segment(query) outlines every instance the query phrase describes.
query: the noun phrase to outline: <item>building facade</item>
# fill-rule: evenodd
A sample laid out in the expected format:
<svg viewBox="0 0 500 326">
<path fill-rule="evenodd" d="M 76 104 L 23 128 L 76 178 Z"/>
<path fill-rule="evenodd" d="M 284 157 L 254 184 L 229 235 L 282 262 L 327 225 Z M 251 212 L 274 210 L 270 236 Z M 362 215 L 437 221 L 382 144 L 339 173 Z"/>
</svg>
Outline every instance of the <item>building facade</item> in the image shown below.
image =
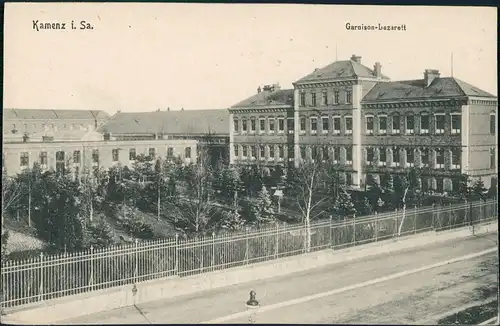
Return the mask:
<svg viewBox="0 0 500 326">
<path fill-rule="evenodd" d="M 426 69 L 423 79 L 392 82 L 381 73 L 381 63 L 375 63 L 372 70 L 361 64 L 361 57 L 354 55 L 347 61 L 337 61 L 302 78 L 293 84 L 295 89 L 285 91 L 294 95 L 287 101 L 272 102 L 284 91 L 269 88 L 230 108 L 230 122 L 231 162 L 250 164 L 258 161 L 273 165 L 291 161 L 297 167 L 304 159 L 329 161 L 335 165 L 346 183 L 357 188 L 362 188 L 386 174 L 405 175 L 409 168 L 416 167 L 422 172 L 421 184 L 438 192 L 451 191 L 457 184 L 459 175 L 464 173 L 474 178 L 481 177 L 487 187 L 496 182 L 497 168 L 497 98 L 458 79 L 440 76 L 439 71 Z M 287 146 L 287 158 L 275 153 L 278 146 Z M 281 130 L 274 121 L 285 118 L 287 122 Z M 270 152 L 270 145 L 275 147 L 274 153 Z"/>
<path fill-rule="evenodd" d="M 2 118 L 3 122 L 3 135 L 4 141 L 22 141 L 25 135 L 32 141 L 40 141 L 46 136 L 54 138 L 58 140 L 78 140 L 87 132 L 94 131 L 108 120 L 109 116 L 106 112 L 97 110 L 47 110 L 25 109 L 4 109 Z"/>
<path fill-rule="evenodd" d="M 38 142 L 34 143 L 18 142 L 3 143 L 3 163 L 8 175 L 13 176 L 25 169 L 33 167 L 34 163 L 39 163 L 42 169 L 58 171 L 67 170 L 78 173 L 86 168 L 90 169 L 97 168 L 108 168 L 116 164 L 130 167 L 139 155 L 144 155 L 153 159 L 160 158 L 169 158 L 180 157 L 185 164 L 196 162 L 196 155 L 197 141 L 193 140 L 129 140 L 123 141 L 53 142 Z"/>
</svg>

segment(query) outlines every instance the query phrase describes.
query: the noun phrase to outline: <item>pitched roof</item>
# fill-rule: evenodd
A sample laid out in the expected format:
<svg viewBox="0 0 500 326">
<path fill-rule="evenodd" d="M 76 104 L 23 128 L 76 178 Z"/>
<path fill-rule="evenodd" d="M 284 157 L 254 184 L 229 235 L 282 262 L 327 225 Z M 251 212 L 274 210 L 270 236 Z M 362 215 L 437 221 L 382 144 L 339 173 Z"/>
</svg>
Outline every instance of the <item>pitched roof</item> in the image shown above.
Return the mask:
<svg viewBox="0 0 500 326">
<path fill-rule="evenodd" d="M 460 80 L 453 77 L 439 77 L 434 79 L 430 85 L 426 87 L 425 79 L 403 81 L 385 82 L 378 83 L 363 97 L 362 102 L 411 99 L 419 99 L 440 98 L 455 97 L 472 96 L 491 97 L 495 98 L 495 96 Z"/>
<path fill-rule="evenodd" d="M 232 106 L 232 108 L 255 107 L 263 107 L 273 105 L 293 106 L 294 89 L 284 89 L 286 90 L 266 91 L 262 91 Z"/>
<path fill-rule="evenodd" d="M 107 122 L 97 129 L 98 132 L 107 132 L 113 134 L 209 134 L 229 134 L 229 112 L 224 109 L 217 109 L 215 110 L 193 110 L 171 111 L 141 112 L 127 113 L 129 112 L 121 112 L 116 114 Z"/>
<path fill-rule="evenodd" d="M 16 119 L 36 119 L 47 120 L 80 119 L 93 120 L 97 118 L 98 120 L 110 118 L 106 112 L 99 110 L 52 110 L 30 109 L 3 109 L 3 120 Z"/>
<path fill-rule="evenodd" d="M 336 61 L 322 68 L 316 69 L 311 73 L 302 78 L 295 82 L 296 83 L 319 81 L 330 79 L 350 79 L 358 77 L 371 78 L 375 78 L 375 71 L 353 60 L 346 60 L 344 61 Z M 382 79 L 388 80 L 390 79 L 382 74 Z"/>
</svg>

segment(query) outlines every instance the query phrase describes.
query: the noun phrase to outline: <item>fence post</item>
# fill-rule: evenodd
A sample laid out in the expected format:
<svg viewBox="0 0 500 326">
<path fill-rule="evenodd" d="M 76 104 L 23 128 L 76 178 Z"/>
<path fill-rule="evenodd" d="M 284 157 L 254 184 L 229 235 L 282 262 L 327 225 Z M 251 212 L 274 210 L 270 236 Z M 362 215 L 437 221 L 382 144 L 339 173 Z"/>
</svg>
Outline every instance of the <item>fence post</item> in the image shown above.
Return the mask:
<svg viewBox="0 0 500 326">
<path fill-rule="evenodd" d="M 245 262 L 247 266 L 249 262 L 249 236 L 248 227 L 246 227 L 245 230 L 246 247 L 245 250 Z"/>
<path fill-rule="evenodd" d="M 139 262 L 138 255 L 138 239 L 135 239 L 135 272 L 134 283 L 137 283 L 138 281 L 138 266 Z"/>
<path fill-rule="evenodd" d="M 212 259 L 211 261 L 212 271 L 216 270 L 215 269 L 215 232 L 212 232 Z"/>
<path fill-rule="evenodd" d="M 44 256 L 42 251 L 40 254 L 40 276 L 39 285 L 40 283 L 39 292 L 39 301 L 43 301 L 43 294 L 44 278 L 43 269 L 43 265 L 44 259 L 43 261 Z"/>
<path fill-rule="evenodd" d="M 473 222 L 472 217 L 473 219 L 472 210 L 472 200 L 469 204 L 469 211 L 470 221 L 470 225 L 473 225 Z"/>
<path fill-rule="evenodd" d="M 455 220 L 453 212 L 452 204 L 450 203 L 449 207 L 450 209 L 450 220 L 449 218 L 450 222 L 450 226 L 449 229 L 453 229 L 451 228 L 455 225 Z M 453 226 L 452 225 L 453 222 Z"/>
<path fill-rule="evenodd" d="M 435 231 L 436 230 L 435 226 L 435 222 L 436 206 L 434 202 L 432 205 L 432 225 L 431 225 L 433 230 Z"/>
<path fill-rule="evenodd" d="M 333 239 L 332 230 L 332 215 L 330 215 L 329 218 L 329 247 L 332 248 Z"/>
<path fill-rule="evenodd" d="M 90 290 L 93 291 L 94 289 L 94 279 L 93 281 L 94 275 L 93 277 L 94 271 L 94 264 L 93 259 L 94 261 L 93 250 L 93 245 L 91 245 L 90 250 L 90 275 L 89 280 Z"/>
<path fill-rule="evenodd" d="M 179 236 L 177 232 L 175 235 L 175 258 L 174 267 L 175 275 L 179 276 Z"/>
<path fill-rule="evenodd" d="M 275 252 L 275 259 L 279 258 L 278 257 L 279 251 L 279 223 L 276 222 L 276 235 Z"/>
<path fill-rule="evenodd" d="M 378 214 L 379 213 L 375 212 L 375 242 L 378 242 L 378 233 L 379 231 Z"/>
<path fill-rule="evenodd" d="M 414 208 L 414 234 L 416 234 L 417 228 L 417 206 L 415 203 Z"/>
<path fill-rule="evenodd" d="M 353 244 L 355 247 L 356 243 L 356 215 L 354 212 L 353 217 Z"/>
<path fill-rule="evenodd" d="M 393 232 L 393 238 L 395 234 L 396 238 L 398 238 L 398 231 L 399 221 L 398 214 L 398 210 L 399 209 L 395 208 L 395 230 Z"/>
</svg>

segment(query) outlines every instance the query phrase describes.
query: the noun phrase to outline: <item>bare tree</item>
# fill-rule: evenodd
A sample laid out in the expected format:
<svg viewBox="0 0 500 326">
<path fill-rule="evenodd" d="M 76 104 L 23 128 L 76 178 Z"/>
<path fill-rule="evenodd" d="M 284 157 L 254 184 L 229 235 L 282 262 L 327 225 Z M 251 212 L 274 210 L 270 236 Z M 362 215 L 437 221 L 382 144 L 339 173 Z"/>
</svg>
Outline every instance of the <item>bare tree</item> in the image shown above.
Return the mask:
<svg viewBox="0 0 500 326">
<path fill-rule="evenodd" d="M 7 176 L 7 173 L 4 167 L 2 169 L 2 218 L 2 227 L 4 224 L 4 216 L 7 210 L 11 207 L 15 205 L 20 198 L 22 192 L 20 187 L 18 183 L 11 178 Z"/>
</svg>

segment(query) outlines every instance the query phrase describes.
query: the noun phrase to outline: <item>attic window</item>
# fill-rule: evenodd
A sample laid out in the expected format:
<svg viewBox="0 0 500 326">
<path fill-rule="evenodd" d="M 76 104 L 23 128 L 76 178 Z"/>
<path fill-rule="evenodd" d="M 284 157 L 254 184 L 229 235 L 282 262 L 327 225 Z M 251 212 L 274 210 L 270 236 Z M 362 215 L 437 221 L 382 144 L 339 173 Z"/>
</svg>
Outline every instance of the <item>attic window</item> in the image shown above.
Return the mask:
<svg viewBox="0 0 500 326">
<path fill-rule="evenodd" d="M 405 96 L 408 96 L 411 92 L 411 90 L 407 90 L 405 93 Z"/>
<path fill-rule="evenodd" d="M 441 88 L 437 90 L 436 89 L 435 93 L 441 93 L 443 89 Z"/>
</svg>

